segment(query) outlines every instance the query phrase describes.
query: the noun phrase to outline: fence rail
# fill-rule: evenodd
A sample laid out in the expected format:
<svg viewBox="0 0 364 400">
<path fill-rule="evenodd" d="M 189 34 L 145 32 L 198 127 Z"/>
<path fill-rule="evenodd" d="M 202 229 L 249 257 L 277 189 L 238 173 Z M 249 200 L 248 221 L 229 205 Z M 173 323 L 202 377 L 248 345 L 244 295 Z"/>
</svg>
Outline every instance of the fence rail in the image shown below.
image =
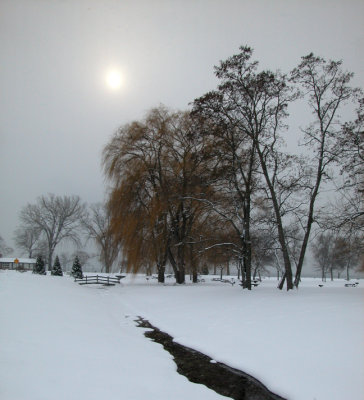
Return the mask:
<svg viewBox="0 0 364 400">
<path fill-rule="evenodd" d="M 75 278 L 75 282 L 79 283 L 80 285 L 91 284 L 101 284 L 109 286 L 114 285 L 121 282 L 119 281 L 126 276 L 119 275 L 115 277 L 106 276 L 98 275 L 86 275 L 82 278 Z"/>
</svg>

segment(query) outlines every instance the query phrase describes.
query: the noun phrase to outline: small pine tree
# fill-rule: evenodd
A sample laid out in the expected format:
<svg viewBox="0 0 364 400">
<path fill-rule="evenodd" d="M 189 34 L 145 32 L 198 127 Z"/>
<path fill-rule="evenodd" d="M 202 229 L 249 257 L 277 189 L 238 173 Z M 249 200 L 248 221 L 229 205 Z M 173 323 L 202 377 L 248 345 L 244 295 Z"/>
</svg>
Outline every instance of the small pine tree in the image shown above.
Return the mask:
<svg viewBox="0 0 364 400">
<path fill-rule="evenodd" d="M 51 272 L 51 275 L 58 276 L 63 276 L 63 272 L 60 263 L 59 258 L 57 255 L 56 257 L 53 268 Z"/>
<path fill-rule="evenodd" d="M 44 266 L 45 264 L 41 255 L 39 255 L 36 260 L 36 262 L 33 268 L 33 273 L 42 275 L 46 275 L 45 266 Z"/>
<path fill-rule="evenodd" d="M 74 278 L 82 279 L 83 278 L 83 274 L 81 265 L 79 261 L 78 256 L 76 256 L 72 267 L 72 271 L 71 273 Z"/>
</svg>

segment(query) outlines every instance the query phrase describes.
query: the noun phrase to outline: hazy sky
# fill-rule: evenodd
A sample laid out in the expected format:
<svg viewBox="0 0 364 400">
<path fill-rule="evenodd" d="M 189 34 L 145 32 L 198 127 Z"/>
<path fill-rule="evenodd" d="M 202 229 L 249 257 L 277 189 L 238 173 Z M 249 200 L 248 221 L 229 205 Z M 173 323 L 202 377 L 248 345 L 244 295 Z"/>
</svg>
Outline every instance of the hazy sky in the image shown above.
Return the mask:
<svg viewBox="0 0 364 400">
<path fill-rule="evenodd" d="M 1 187 L 0 234 L 13 248 L 12 234 L 19 223 L 18 215 L 21 208 L 42 194 L 79 195 L 84 201 L 91 203 L 104 200 L 105 187 L 100 164 L 102 149 L 118 126 L 143 116 L 149 109 L 162 103 L 170 107 L 184 109 L 195 98 L 216 86 L 213 68 L 218 62 L 238 52 L 238 46 L 247 44 L 255 49 L 255 56 L 263 67 L 288 71 L 299 62 L 300 57 L 312 51 L 327 58 L 343 59 L 345 68 L 356 73 L 355 84 L 364 87 L 364 0 L 354 0 L 153 0 L 0 0 L 0 179 Z M 107 72 L 112 68 L 118 69 L 123 74 L 123 82 L 119 90 L 111 90 L 105 82 Z"/>
</svg>

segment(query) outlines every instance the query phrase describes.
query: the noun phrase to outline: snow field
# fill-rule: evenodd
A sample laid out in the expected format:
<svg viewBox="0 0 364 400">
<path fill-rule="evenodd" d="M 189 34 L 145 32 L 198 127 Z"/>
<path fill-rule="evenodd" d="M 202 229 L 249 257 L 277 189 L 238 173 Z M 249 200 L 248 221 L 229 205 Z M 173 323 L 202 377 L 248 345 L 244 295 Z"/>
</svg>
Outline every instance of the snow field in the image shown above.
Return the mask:
<svg viewBox="0 0 364 400">
<path fill-rule="evenodd" d="M 11 271 L 0 271 L 0 380 L 0 398 L 5 400 L 79 399 L 159 399 L 217 399 L 222 397 L 201 385 L 193 384 L 177 373 L 172 357 L 159 345 L 143 337 L 143 329 L 135 327 L 134 318 L 141 316 L 172 336 L 180 343 L 203 352 L 212 358 L 243 370 L 260 380 L 273 391 L 291 400 L 363 400 L 364 388 L 362 378 L 364 374 L 364 292 L 362 282 L 357 288 L 346 288 L 343 281 L 326 282 L 323 288 L 318 288 L 319 280 L 304 279 L 299 290 L 288 292 L 276 290 L 276 280 L 266 280 L 251 292 L 243 291 L 239 286 L 214 282 L 208 276 L 205 283 L 176 286 L 168 279 L 166 285 L 160 285 L 154 280 L 146 281 L 144 277 L 126 277 L 120 285 L 104 288 L 97 286 L 79 286 L 68 277 L 37 276 L 27 273 L 22 274 Z"/>
</svg>

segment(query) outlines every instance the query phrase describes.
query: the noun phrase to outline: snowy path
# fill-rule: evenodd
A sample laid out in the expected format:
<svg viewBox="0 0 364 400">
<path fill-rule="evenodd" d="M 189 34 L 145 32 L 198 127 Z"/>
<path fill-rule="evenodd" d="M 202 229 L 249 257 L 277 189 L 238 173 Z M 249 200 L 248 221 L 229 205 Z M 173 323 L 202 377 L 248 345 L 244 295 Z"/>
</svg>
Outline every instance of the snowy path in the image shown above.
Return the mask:
<svg viewBox="0 0 364 400">
<path fill-rule="evenodd" d="M 314 280 L 303 281 L 300 290 L 288 293 L 275 290 L 276 282 L 267 280 L 250 294 L 239 287 L 208 281 L 202 285 L 165 286 L 143 279 L 125 279 L 122 285 L 101 289 L 95 286 L 83 287 L 76 285 L 71 279 L 0 271 L 0 398 L 6 400 L 61 400 L 168 399 L 217 399 L 222 397 L 200 385 L 194 385 L 175 372 L 176 367 L 169 354 L 158 345 L 147 340 L 143 335 L 143 330 L 135 326 L 134 318 L 139 315 L 170 334 L 180 343 L 198 350 L 217 360 L 247 372 L 263 382 L 271 390 L 291 400 L 364 400 L 364 350 L 364 290 L 362 281 L 358 288 L 345 288 L 343 281 L 328 282 L 324 288 L 319 288 Z"/>
</svg>

